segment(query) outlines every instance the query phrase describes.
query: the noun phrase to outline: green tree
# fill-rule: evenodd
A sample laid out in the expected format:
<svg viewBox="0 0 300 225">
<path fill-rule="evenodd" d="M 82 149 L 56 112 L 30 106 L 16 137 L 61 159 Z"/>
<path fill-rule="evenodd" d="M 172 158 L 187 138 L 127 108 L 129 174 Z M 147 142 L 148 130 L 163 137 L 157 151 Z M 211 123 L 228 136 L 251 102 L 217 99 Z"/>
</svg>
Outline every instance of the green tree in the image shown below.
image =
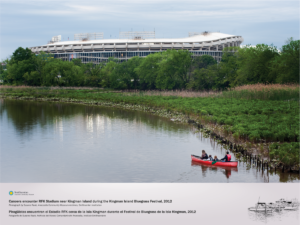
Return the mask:
<svg viewBox="0 0 300 225">
<path fill-rule="evenodd" d="M 101 80 L 101 70 L 103 67 L 103 65 L 101 64 L 97 64 L 89 63 L 84 65 L 85 71 L 85 84 L 88 86 L 97 86 L 101 85 L 99 84 Z"/>
<path fill-rule="evenodd" d="M 1 62 L 0 67 L 0 73 L 1 75 L 4 71 L 2 64 Z"/>
<path fill-rule="evenodd" d="M 211 65 L 206 68 L 196 69 L 193 73 L 193 81 L 190 82 L 187 87 L 190 89 L 197 90 L 210 90 L 214 88 L 215 88 L 216 83 L 217 75 L 218 70 L 217 65 Z"/>
<path fill-rule="evenodd" d="M 73 58 L 75 59 L 72 59 L 72 63 L 74 63 L 74 65 L 81 66 L 82 66 L 82 62 L 81 59 L 77 58 Z"/>
<path fill-rule="evenodd" d="M 191 53 L 186 50 L 168 50 L 162 53 L 162 60 L 158 63 L 159 67 L 158 74 L 156 80 L 156 87 L 160 89 L 172 89 L 176 88 L 177 89 L 186 88 L 186 86 L 189 82 L 191 78 L 190 68 L 192 63 Z"/>
<path fill-rule="evenodd" d="M 13 63 L 17 63 L 21 61 L 33 59 L 31 58 L 36 55 L 33 54 L 35 53 L 32 53 L 30 49 L 27 48 L 25 49 L 21 47 L 17 48 L 19 49 L 16 49 L 11 58 L 12 62 Z"/>
<path fill-rule="evenodd" d="M 217 63 L 217 62 L 212 56 L 206 55 L 202 55 L 204 56 L 195 57 L 192 61 L 192 70 L 206 68 L 210 65 L 218 64 Z"/>
<path fill-rule="evenodd" d="M 238 49 L 239 48 L 235 47 L 224 48 L 221 61 L 219 64 L 219 70 L 218 74 L 219 80 L 218 78 L 220 84 L 221 83 L 224 88 L 231 86 L 235 86 L 236 85 L 237 71 L 239 67 L 238 66 L 237 59 L 238 61 L 237 53 Z"/>
<path fill-rule="evenodd" d="M 7 65 L 7 74 L 6 78 L 9 83 L 18 84 L 24 84 L 24 78 L 23 76 L 27 73 L 31 74 L 30 73 L 35 70 L 34 63 L 34 61 L 36 57 L 28 48 L 24 49 L 20 46 L 13 54 Z"/>
<path fill-rule="evenodd" d="M 127 61 L 117 64 L 111 75 L 111 87 L 117 89 L 134 89 L 138 88 L 139 84 L 139 78 L 137 73 L 135 69 L 140 65 L 143 59 L 137 56 L 131 58 Z"/>
<path fill-rule="evenodd" d="M 111 73 L 110 78 L 111 84 L 111 88 L 118 89 L 128 89 L 130 84 L 130 77 L 128 73 L 126 73 L 125 63 L 126 64 L 128 63 L 124 62 L 123 63 L 117 64 L 114 67 Z"/>
<path fill-rule="evenodd" d="M 132 89 L 136 89 L 139 88 L 139 84 L 140 84 L 139 80 L 139 76 L 136 70 L 143 61 L 145 59 L 137 56 L 134 57 L 130 58 L 128 61 L 124 62 L 123 63 L 123 67 L 125 71 L 124 71 L 127 78 L 126 79 L 128 87 L 128 88 Z"/>
<path fill-rule="evenodd" d="M 300 40 L 294 40 L 292 38 L 288 39 L 287 44 L 283 46 L 280 55 L 273 60 L 271 66 L 271 73 L 275 75 L 276 77 L 276 82 L 279 83 L 299 83 L 299 50 Z"/>
<path fill-rule="evenodd" d="M 63 82 L 60 82 L 59 79 L 60 79 L 59 76 L 61 76 L 60 71 L 60 64 L 61 60 L 59 59 L 53 59 L 46 63 L 44 69 L 44 74 L 42 82 L 43 87 L 44 86 L 58 85 Z"/>
<path fill-rule="evenodd" d="M 47 63 L 51 62 L 54 58 L 52 54 L 49 54 L 44 52 L 40 52 L 40 54 L 32 58 L 32 61 L 34 69 L 33 71 L 27 72 L 23 75 L 24 80 L 25 78 L 25 82 L 27 85 L 31 85 L 38 86 L 42 85 L 44 76 L 44 68 L 46 64 Z"/>
<path fill-rule="evenodd" d="M 138 67 L 135 68 L 135 71 L 139 79 L 140 87 L 142 89 L 155 89 L 155 84 L 159 69 L 159 65 L 158 64 L 162 59 L 162 55 L 159 53 L 154 53 L 156 54 L 151 54 L 144 58 L 141 62 Z"/>
<path fill-rule="evenodd" d="M 117 60 L 111 58 L 110 57 L 109 62 L 106 63 L 102 70 L 101 77 L 101 81 L 100 79 L 99 85 L 102 87 L 112 87 L 112 82 L 115 82 L 115 80 L 112 80 L 112 74 L 115 69 L 117 66 Z"/>
<path fill-rule="evenodd" d="M 4 78 L 3 73 L 4 75 L 4 70 L 1 62 L 0 67 L 0 79 L 3 83 Z"/>
<path fill-rule="evenodd" d="M 257 47 L 252 47 L 248 46 L 244 48 L 239 48 L 236 54 L 237 56 L 237 63 L 238 65 L 237 76 L 234 82 L 235 85 L 251 84 L 262 83 L 271 83 L 275 82 L 276 77 L 272 75 L 270 68 L 273 59 L 280 55 L 279 54 L 277 48 L 273 46 L 269 46 L 264 44 L 259 44 L 255 46 Z"/>
</svg>

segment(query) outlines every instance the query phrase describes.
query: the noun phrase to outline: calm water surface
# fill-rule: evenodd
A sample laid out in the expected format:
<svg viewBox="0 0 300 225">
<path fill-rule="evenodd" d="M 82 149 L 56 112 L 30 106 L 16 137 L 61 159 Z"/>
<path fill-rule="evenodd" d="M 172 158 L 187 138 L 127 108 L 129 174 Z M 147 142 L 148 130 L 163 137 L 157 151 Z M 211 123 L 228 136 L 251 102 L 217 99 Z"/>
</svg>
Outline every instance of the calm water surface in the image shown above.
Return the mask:
<svg viewBox="0 0 300 225">
<path fill-rule="evenodd" d="M 226 150 L 209 138 L 204 138 L 201 133 L 195 133 L 196 129 L 191 126 L 174 123 L 168 119 L 141 112 L 129 111 L 121 109 L 72 104 L 11 100 L 0 100 L 1 176 L 1 182 L 211 182 L 299 182 L 299 175 L 284 173 L 272 173 L 254 168 L 246 168 L 247 163 L 240 162 L 238 168 L 223 168 L 192 163 L 190 158 L 191 154 L 200 155 L 203 148 L 211 155 L 217 155 L 219 159 L 224 156 Z"/>
</svg>

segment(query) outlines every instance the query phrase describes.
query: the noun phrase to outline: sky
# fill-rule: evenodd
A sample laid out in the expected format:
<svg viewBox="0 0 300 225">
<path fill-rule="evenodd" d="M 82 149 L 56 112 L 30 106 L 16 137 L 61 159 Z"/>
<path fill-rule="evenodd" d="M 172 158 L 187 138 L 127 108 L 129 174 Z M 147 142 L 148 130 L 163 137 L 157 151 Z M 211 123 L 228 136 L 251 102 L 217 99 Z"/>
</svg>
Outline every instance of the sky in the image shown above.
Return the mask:
<svg viewBox="0 0 300 225">
<path fill-rule="evenodd" d="M 119 31 L 155 31 L 156 38 L 174 38 L 187 37 L 189 32 L 198 32 L 209 31 L 241 36 L 245 39 L 241 45 L 272 44 L 280 49 L 285 43 L 288 38 L 299 39 L 299 1 L 259 0 L 218 1 L 212 0 L 207 1 L 197 0 L 123 0 L 100 0 L 96 1 L 86 0 L 50 0 L 0 0 L 0 61 L 8 58 L 19 47 L 32 47 L 46 44 L 53 36 L 62 35 L 62 40 L 74 40 L 74 34 L 85 33 L 104 32 L 104 38 L 118 38 Z"/>
</svg>

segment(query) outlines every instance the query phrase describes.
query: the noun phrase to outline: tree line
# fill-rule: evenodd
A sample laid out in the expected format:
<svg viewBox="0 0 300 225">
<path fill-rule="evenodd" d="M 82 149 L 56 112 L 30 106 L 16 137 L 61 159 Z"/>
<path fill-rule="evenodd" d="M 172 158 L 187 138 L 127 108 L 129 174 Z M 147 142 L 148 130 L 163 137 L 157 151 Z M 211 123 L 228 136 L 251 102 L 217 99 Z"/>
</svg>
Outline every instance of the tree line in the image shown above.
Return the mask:
<svg viewBox="0 0 300 225">
<path fill-rule="evenodd" d="M 5 60 L 6 66 L 5 71 L 0 64 L 0 79 L 4 84 L 17 85 L 44 86 L 83 86 L 98 87 L 118 89 L 132 89 L 151 90 L 156 89 L 165 90 L 170 89 L 213 90 L 223 90 L 231 87 L 248 84 L 265 83 L 299 83 L 299 50 L 300 40 L 293 40 L 291 37 L 280 50 L 271 45 L 259 44 L 254 47 L 249 46 L 241 47 L 233 47 L 225 48 L 220 62 L 218 63 L 213 57 L 206 55 L 195 57 L 187 50 L 169 50 L 148 55 L 146 58 L 138 57 L 134 57 L 122 62 L 115 58 L 109 58 L 107 62 L 103 62 L 99 64 L 88 63 L 86 64 L 82 63 L 80 59 L 74 59 L 70 61 L 64 61 L 44 52 L 36 55 L 29 49 L 20 47 L 14 52 L 10 58 Z"/>
</svg>

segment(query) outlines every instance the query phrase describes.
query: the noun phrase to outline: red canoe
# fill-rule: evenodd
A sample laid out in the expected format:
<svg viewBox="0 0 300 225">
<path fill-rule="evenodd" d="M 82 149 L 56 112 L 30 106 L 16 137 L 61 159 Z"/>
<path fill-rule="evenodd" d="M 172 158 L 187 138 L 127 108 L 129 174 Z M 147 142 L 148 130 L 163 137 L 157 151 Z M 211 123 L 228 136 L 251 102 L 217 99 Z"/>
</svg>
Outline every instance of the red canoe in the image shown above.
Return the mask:
<svg viewBox="0 0 300 225">
<path fill-rule="evenodd" d="M 211 163 L 214 161 L 208 161 L 200 159 L 200 157 L 195 155 L 191 155 L 192 162 L 193 161 L 197 162 L 207 165 L 221 166 L 228 167 L 237 167 L 238 163 L 237 161 L 223 162 L 219 161 L 214 164 Z"/>
</svg>

